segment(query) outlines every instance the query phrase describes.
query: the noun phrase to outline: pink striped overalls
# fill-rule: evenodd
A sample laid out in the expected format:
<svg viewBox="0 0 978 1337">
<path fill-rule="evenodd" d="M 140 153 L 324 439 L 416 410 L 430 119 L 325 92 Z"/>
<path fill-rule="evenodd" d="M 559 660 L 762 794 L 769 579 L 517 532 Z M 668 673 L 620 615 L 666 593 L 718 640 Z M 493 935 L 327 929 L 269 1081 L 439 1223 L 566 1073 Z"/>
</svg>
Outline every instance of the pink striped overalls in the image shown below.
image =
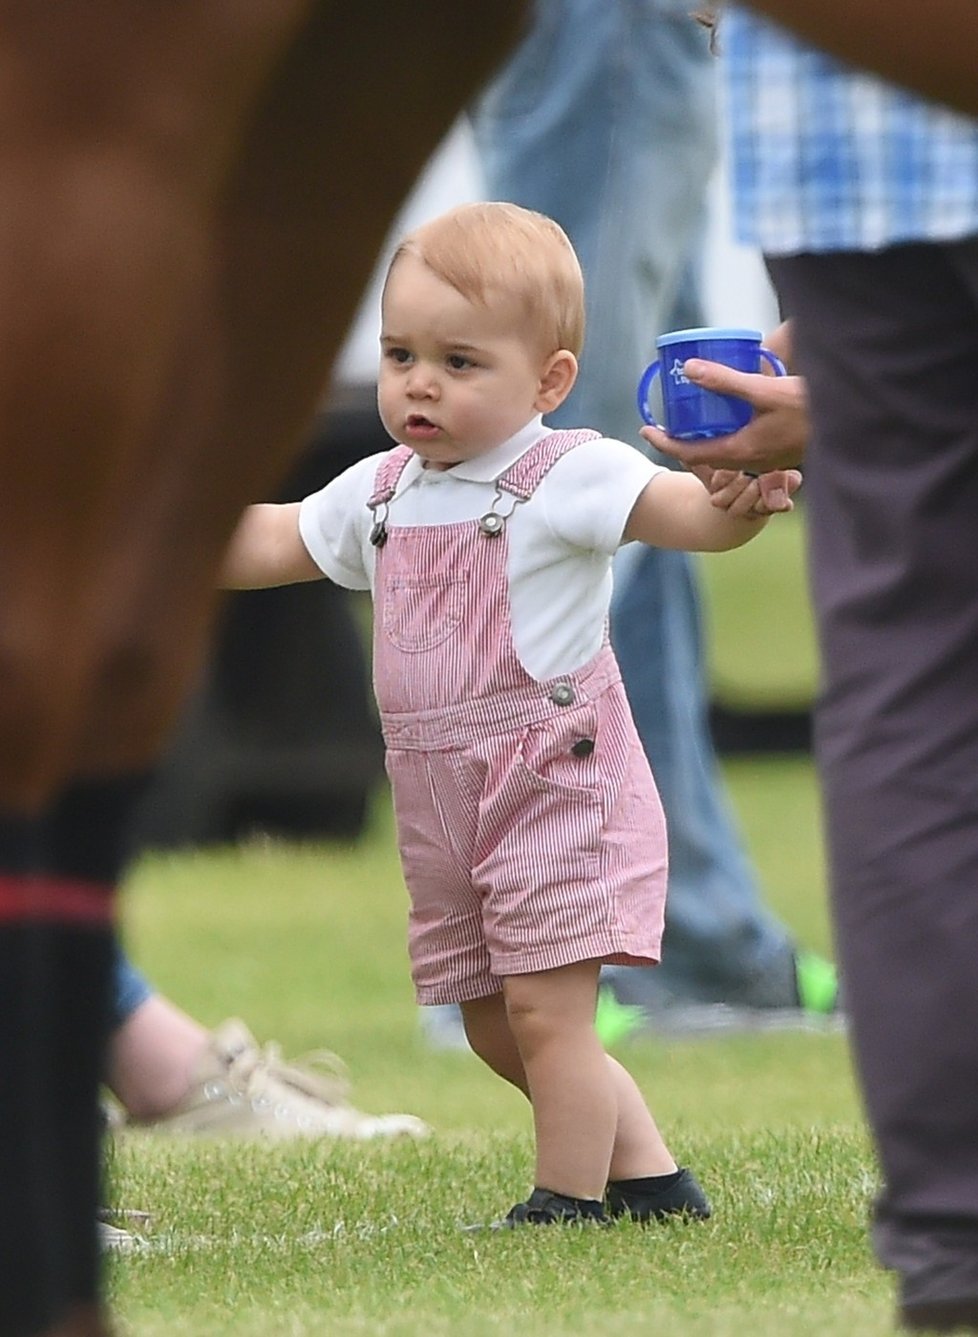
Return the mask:
<svg viewBox="0 0 978 1337">
<path fill-rule="evenodd" d="M 424 1004 L 464 1001 L 499 992 L 502 977 L 587 960 L 646 965 L 658 961 L 663 922 L 667 865 L 665 826 L 661 804 L 626 701 L 618 667 L 608 641 L 581 669 L 544 682 L 533 680 L 517 658 L 511 633 L 506 530 L 554 462 L 593 432 L 553 432 L 530 449 L 496 482 L 497 498 L 483 519 L 436 526 L 388 527 L 388 511 L 411 450 L 399 446 L 379 467 L 371 500 L 377 549 L 374 627 L 374 683 L 386 745 L 402 865 L 410 895 L 409 948 L 417 999 Z"/>
</svg>

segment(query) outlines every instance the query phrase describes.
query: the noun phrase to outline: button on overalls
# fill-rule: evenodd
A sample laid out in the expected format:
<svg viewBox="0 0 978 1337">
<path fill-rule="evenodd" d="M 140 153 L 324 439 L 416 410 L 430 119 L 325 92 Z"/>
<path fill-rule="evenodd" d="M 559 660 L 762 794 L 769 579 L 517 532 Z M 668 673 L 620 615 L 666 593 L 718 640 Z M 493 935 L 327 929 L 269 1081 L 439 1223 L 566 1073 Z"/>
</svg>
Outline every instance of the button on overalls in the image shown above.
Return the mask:
<svg viewBox="0 0 978 1337">
<path fill-rule="evenodd" d="M 386 745 L 402 865 L 410 896 L 409 949 L 418 1002 L 429 1004 L 470 1000 L 500 991 L 501 977 L 590 960 L 646 966 L 659 960 L 667 871 L 665 825 L 661 805 L 626 699 L 609 641 L 585 666 L 541 683 L 533 679 L 519 661 L 512 637 L 508 579 L 508 525 L 519 524 L 541 479 L 562 455 L 594 432 L 553 432 L 530 448 L 496 483 L 496 497 L 487 516 L 457 524 L 398 527 L 388 521 L 401 473 L 413 452 L 400 446 L 380 464 L 371 501 L 377 550 L 374 598 L 374 683 Z"/>
</svg>

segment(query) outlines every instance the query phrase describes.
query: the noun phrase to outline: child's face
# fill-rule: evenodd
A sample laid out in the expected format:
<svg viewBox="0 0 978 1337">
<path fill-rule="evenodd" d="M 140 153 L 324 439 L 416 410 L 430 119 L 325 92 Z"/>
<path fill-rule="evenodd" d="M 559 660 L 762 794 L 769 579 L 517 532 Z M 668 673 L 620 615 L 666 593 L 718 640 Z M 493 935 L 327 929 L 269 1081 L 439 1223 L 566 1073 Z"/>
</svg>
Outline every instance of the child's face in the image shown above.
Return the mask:
<svg viewBox="0 0 978 1337">
<path fill-rule="evenodd" d="M 410 446 L 433 467 L 446 468 L 496 447 L 541 411 L 541 384 L 549 359 L 533 351 L 518 331 L 517 303 L 503 300 L 489 306 L 476 305 L 439 277 L 419 258 L 407 252 L 398 257 L 388 279 L 383 302 L 378 404 L 384 427 L 394 439 Z"/>
</svg>

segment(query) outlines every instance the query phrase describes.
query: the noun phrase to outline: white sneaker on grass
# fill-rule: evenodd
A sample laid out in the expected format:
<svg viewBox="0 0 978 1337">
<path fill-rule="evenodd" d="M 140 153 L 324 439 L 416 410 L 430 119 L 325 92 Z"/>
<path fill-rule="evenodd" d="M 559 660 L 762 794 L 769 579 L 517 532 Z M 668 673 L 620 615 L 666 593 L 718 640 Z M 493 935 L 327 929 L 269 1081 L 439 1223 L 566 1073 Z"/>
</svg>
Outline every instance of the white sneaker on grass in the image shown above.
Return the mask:
<svg viewBox="0 0 978 1337">
<path fill-rule="evenodd" d="M 140 1211 L 125 1211 L 119 1212 L 109 1208 L 99 1211 L 97 1225 L 100 1246 L 103 1252 L 124 1253 L 132 1253 L 141 1251 L 148 1247 L 147 1242 L 142 1236 L 115 1224 L 111 1218 L 122 1218 L 145 1225 L 149 1220 L 148 1213 Z"/>
<path fill-rule="evenodd" d="M 420 1118 L 407 1114 L 368 1115 L 348 1103 L 349 1085 L 343 1061 L 328 1051 L 317 1051 L 291 1061 L 284 1060 L 277 1044 L 260 1046 L 242 1022 L 232 1018 L 213 1031 L 186 1097 L 166 1115 L 151 1121 L 123 1121 L 122 1128 L 172 1134 L 262 1138 L 279 1141 L 306 1138 L 369 1140 L 400 1136 L 423 1137 L 431 1130 Z"/>
</svg>

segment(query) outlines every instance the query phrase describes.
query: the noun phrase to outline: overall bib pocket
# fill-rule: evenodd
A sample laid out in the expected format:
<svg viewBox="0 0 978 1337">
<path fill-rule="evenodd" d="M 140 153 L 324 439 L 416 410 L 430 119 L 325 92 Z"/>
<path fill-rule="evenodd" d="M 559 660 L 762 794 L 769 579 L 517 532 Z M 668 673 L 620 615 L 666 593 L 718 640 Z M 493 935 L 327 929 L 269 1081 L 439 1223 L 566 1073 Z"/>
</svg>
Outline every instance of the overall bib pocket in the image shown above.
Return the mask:
<svg viewBox="0 0 978 1337">
<path fill-rule="evenodd" d="M 467 576 L 462 572 L 452 576 L 435 580 L 430 577 L 393 576 L 385 585 L 381 615 L 384 635 L 395 648 L 408 653 L 423 652 L 443 644 L 458 630 L 463 618 L 466 604 Z"/>
</svg>

